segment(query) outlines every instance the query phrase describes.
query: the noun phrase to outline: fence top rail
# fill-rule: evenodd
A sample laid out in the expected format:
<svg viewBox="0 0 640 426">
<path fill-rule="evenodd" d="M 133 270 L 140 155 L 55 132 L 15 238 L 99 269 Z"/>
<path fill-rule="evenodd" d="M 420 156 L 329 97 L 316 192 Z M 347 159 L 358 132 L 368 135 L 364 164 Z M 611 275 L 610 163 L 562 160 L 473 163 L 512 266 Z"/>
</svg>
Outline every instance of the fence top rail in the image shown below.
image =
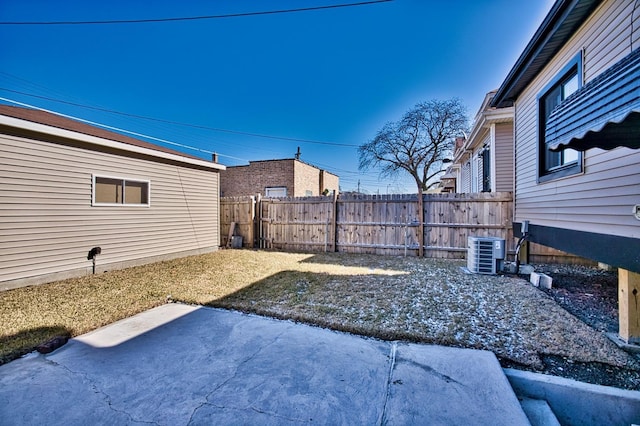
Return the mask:
<svg viewBox="0 0 640 426">
<path fill-rule="evenodd" d="M 459 193 L 427 194 L 423 194 L 423 201 L 426 201 L 477 202 L 513 201 L 513 194 L 510 192 L 497 192 L 493 193 L 467 193 L 463 194 Z M 418 198 L 418 194 L 397 194 L 379 195 L 349 194 L 345 195 L 339 194 L 337 201 L 341 202 L 417 202 Z"/>
<path fill-rule="evenodd" d="M 220 202 L 225 202 L 229 203 L 238 202 L 250 202 L 255 201 L 255 197 L 253 196 L 232 196 L 228 197 L 220 197 Z"/>
<path fill-rule="evenodd" d="M 369 202 L 376 201 L 398 201 L 402 202 L 411 201 L 417 201 L 418 197 L 417 194 L 338 194 L 338 201 L 350 201 L 348 202 L 359 201 Z"/>
<path fill-rule="evenodd" d="M 262 198 L 262 203 L 297 203 L 304 202 L 327 203 L 333 203 L 333 197 L 323 196 L 310 196 L 308 197 L 286 197 Z"/>
<path fill-rule="evenodd" d="M 465 201 L 469 202 L 480 201 L 513 201 L 513 196 L 512 192 L 497 192 L 493 193 L 429 193 L 423 194 L 423 201 Z M 418 200 L 418 194 L 338 194 L 336 202 L 414 202 Z M 325 202 L 329 203 L 334 201 L 333 196 L 306 196 L 304 197 L 278 197 L 270 198 L 262 197 L 261 200 L 268 203 L 315 202 Z M 221 197 L 219 201 L 224 202 L 255 201 L 257 196 L 235 196 L 233 197 Z"/>
<path fill-rule="evenodd" d="M 410 198 L 384 199 L 344 199 L 338 198 L 337 203 L 347 204 L 347 203 L 351 204 L 366 203 L 383 203 L 390 204 L 413 203 L 417 203 L 417 196 Z"/>
<path fill-rule="evenodd" d="M 428 200 L 441 201 L 491 201 L 513 201 L 513 194 L 510 192 L 497 192 L 493 193 L 458 193 L 436 194 L 423 194 L 423 200 L 428 201 Z"/>
</svg>

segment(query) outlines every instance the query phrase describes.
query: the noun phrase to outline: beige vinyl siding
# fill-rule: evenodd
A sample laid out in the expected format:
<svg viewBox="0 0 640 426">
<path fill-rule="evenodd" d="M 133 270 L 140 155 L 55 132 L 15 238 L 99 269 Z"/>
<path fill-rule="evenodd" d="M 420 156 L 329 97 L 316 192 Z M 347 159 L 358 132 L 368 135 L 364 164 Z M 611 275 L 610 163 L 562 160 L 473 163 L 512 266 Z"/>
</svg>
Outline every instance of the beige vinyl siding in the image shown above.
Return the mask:
<svg viewBox="0 0 640 426">
<path fill-rule="evenodd" d="M 584 85 L 592 79 L 632 51 L 631 40 L 633 2 L 611 0 L 603 3 L 560 51 L 552 61 L 520 96 L 516 103 L 516 197 L 515 221 L 529 220 L 534 224 L 599 233 L 640 238 L 640 223 L 631 214 L 632 205 L 640 203 L 640 150 L 621 148 L 608 151 L 593 148 L 583 154 L 584 173 L 537 184 L 538 147 L 537 97 L 543 89 L 578 52 L 583 51 Z"/>
<path fill-rule="evenodd" d="M 579 46 L 584 47 L 584 78 L 586 83 L 632 51 L 632 14 L 634 6 L 634 1 L 613 1 L 604 2 L 567 45 L 570 46 L 575 43 Z M 634 48 L 639 47 L 634 44 Z"/>
<path fill-rule="evenodd" d="M 495 187 L 491 189 L 495 192 L 513 192 L 513 123 L 497 123 L 495 126 Z"/>
<path fill-rule="evenodd" d="M 103 253 L 97 257 L 98 271 L 129 264 L 144 263 L 144 259 L 169 258 L 184 252 L 199 252 L 215 249 L 219 244 L 218 225 L 218 173 L 145 159 L 5 135 L 0 135 L 0 282 L 29 279 L 46 281 L 46 276 L 74 275 L 91 269 L 91 261 L 87 261 L 87 253 L 92 247 L 100 246 Z M 91 206 L 93 174 L 150 182 L 150 205 Z"/>
</svg>

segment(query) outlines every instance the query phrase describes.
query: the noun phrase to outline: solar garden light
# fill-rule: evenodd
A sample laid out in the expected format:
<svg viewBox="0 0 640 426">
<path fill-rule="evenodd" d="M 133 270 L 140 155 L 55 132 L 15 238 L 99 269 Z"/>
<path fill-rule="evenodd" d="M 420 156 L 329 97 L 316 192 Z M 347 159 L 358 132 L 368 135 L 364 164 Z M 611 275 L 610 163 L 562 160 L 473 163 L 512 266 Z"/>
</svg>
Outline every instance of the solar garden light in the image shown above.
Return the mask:
<svg viewBox="0 0 640 426">
<path fill-rule="evenodd" d="M 95 274 L 96 270 L 96 259 L 97 255 L 101 254 L 101 247 L 93 247 L 88 253 L 87 260 L 92 260 L 93 268 L 93 274 Z"/>
</svg>

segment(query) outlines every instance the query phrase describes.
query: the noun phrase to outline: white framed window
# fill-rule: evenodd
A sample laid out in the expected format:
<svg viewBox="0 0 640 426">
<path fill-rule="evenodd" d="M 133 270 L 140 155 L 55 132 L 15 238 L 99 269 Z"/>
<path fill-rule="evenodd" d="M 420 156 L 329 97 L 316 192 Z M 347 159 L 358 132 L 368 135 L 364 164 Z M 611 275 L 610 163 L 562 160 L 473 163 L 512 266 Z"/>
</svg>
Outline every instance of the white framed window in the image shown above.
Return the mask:
<svg viewBox="0 0 640 426">
<path fill-rule="evenodd" d="M 461 193 L 468 193 L 472 192 L 471 188 L 472 184 L 472 177 L 471 162 L 469 159 L 466 164 L 462 167 L 461 174 L 462 185 L 461 186 Z"/>
<path fill-rule="evenodd" d="M 265 197 L 276 198 L 282 197 L 286 197 L 287 195 L 287 188 L 285 187 L 266 187 L 265 190 Z"/>
<path fill-rule="evenodd" d="M 137 206 L 150 207 L 150 181 L 146 180 L 97 175 L 92 175 L 92 206 Z"/>
<path fill-rule="evenodd" d="M 481 162 L 482 158 L 477 151 L 476 152 L 470 162 L 471 180 L 470 192 L 475 193 L 479 192 L 479 181 L 481 181 L 481 174 L 482 166 Z"/>
</svg>

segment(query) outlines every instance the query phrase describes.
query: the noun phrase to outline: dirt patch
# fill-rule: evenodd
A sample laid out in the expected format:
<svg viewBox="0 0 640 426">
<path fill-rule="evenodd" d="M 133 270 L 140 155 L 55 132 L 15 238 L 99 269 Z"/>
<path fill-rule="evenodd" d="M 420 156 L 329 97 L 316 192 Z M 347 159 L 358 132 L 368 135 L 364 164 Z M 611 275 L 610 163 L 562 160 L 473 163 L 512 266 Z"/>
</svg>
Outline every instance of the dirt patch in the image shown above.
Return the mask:
<svg viewBox="0 0 640 426">
<path fill-rule="evenodd" d="M 543 272 L 553 277 L 553 287 L 549 290 L 542 290 L 551 296 L 560 306 L 597 331 L 618 333 L 618 304 L 617 300 L 618 282 L 617 270 L 605 270 L 591 267 L 574 265 L 535 265 L 537 271 Z M 543 358 L 546 373 L 566 377 L 586 382 L 629 389 L 640 390 L 640 372 L 636 369 L 621 368 L 606 364 L 598 363 L 580 363 L 567 358 L 548 355 Z M 635 358 L 640 360 L 640 355 L 636 354 Z"/>
<path fill-rule="evenodd" d="M 553 277 L 553 288 L 545 291 L 561 306 L 587 324 L 599 331 L 606 332 L 618 332 L 618 306 L 617 302 L 618 280 L 616 270 L 609 271 L 584 266 L 564 265 L 535 265 L 537 271 L 543 272 Z"/>
</svg>

